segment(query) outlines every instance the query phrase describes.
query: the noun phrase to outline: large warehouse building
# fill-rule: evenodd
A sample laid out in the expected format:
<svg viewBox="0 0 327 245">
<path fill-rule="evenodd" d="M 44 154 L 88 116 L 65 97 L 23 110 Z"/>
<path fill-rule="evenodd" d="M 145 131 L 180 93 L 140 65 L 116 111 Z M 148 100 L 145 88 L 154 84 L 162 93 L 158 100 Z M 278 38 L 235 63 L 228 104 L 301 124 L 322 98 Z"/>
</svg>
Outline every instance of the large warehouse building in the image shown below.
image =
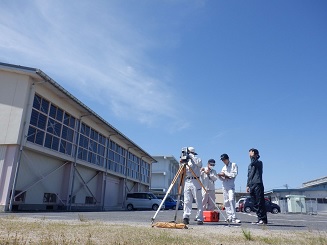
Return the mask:
<svg viewBox="0 0 327 245">
<path fill-rule="evenodd" d="M 151 164 L 156 161 L 145 151 L 94 112 L 39 69 L 0 63 L 0 206 L 2 211 L 37 210 L 110 210 L 124 208 L 125 193 L 135 191 L 148 191 L 150 187 Z"/>
</svg>

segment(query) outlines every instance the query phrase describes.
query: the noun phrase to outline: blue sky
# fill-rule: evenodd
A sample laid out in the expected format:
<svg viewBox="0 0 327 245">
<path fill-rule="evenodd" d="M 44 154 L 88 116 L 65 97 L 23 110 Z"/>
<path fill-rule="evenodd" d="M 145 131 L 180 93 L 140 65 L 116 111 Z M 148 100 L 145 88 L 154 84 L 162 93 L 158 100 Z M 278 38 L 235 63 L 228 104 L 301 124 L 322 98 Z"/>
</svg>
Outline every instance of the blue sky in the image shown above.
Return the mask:
<svg viewBox="0 0 327 245">
<path fill-rule="evenodd" d="M 178 160 L 182 146 L 194 146 L 205 164 L 210 157 L 217 160 L 216 170 L 220 170 L 223 164 L 218 160 L 221 153 L 228 153 L 233 161 L 239 164 L 239 175 L 236 181 L 236 190 L 245 189 L 249 161 L 248 150 L 253 147 L 259 149 L 264 166 L 264 181 L 266 189 L 281 188 L 286 184 L 291 188 L 300 187 L 303 182 L 327 175 L 326 166 L 327 112 L 327 2 L 323 0 L 229 1 L 181 0 L 157 0 L 39 1 L 17 1 L 5 0 L 0 2 L 0 61 L 39 68 L 152 155 L 174 155 Z"/>
</svg>

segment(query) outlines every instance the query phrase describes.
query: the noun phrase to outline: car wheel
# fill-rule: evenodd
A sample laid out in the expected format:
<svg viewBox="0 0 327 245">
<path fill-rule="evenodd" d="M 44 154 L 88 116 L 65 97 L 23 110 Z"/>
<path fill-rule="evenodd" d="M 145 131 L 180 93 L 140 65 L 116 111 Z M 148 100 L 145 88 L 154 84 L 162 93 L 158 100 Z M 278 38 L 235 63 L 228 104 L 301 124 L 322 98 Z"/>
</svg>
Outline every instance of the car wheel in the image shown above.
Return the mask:
<svg viewBox="0 0 327 245">
<path fill-rule="evenodd" d="M 274 214 L 280 213 L 279 212 L 278 208 L 273 208 L 271 212 Z"/>
<path fill-rule="evenodd" d="M 172 210 L 175 210 L 176 208 L 176 206 L 172 206 Z"/>
<path fill-rule="evenodd" d="M 249 207 L 245 207 L 245 209 L 244 209 L 246 213 L 250 213 L 251 212 L 251 208 Z"/>
<path fill-rule="evenodd" d="M 154 211 L 158 210 L 159 206 L 156 204 L 155 203 L 152 207 L 152 208 Z"/>
<path fill-rule="evenodd" d="M 134 209 L 133 205 L 132 204 L 128 204 L 127 207 L 128 212 L 129 211 L 133 211 Z"/>
</svg>

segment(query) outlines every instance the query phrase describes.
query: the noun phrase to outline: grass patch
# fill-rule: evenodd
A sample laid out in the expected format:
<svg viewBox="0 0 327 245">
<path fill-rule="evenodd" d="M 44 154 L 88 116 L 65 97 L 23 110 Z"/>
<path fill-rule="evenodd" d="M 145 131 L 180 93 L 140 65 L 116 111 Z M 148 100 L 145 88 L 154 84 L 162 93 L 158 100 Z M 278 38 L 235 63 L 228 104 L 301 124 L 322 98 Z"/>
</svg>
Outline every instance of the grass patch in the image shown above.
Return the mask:
<svg viewBox="0 0 327 245">
<path fill-rule="evenodd" d="M 273 244 L 310 244 L 327 244 L 327 237 L 326 233 L 309 232 L 289 232 L 272 231 L 233 229 L 226 227 L 214 227 L 196 226 L 181 230 L 177 229 L 171 229 L 153 228 L 149 226 L 114 224 L 98 221 L 88 221 L 79 215 L 76 221 L 56 221 L 45 219 L 26 219 L 18 217 L 13 219 L 5 218 L 0 219 L 0 244 L 42 244 L 46 245 L 69 244 L 74 244 L 78 245 L 83 244 L 91 245 L 100 244 L 131 245 L 129 244 L 151 245 L 158 244 L 162 245 L 169 244 L 187 245 L 192 244 L 207 244 L 211 245 L 228 244 Z"/>
</svg>

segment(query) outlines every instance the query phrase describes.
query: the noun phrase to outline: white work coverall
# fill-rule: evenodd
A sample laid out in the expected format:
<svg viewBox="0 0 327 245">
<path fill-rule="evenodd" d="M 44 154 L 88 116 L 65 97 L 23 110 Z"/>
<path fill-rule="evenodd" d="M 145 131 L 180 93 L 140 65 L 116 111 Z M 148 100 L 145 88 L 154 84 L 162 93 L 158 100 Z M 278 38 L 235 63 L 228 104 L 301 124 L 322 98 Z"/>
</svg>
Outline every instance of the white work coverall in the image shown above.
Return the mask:
<svg viewBox="0 0 327 245">
<path fill-rule="evenodd" d="M 226 210 L 227 218 L 231 221 L 232 221 L 236 219 L 235 210 L 235 200 L 234 196 L 235 190 L 235 179 L 238 173 L 238 167 L 236 163 L 229 162 L 228 165 L 224 165 L 224 166 L 221 171 L 225 173 L 225 177 L 219 177 L 219 178 L 222 182 L 222 187 L 224 199 L 224 205 Z"/>
<path fill-rule="evenodd" d="M 202 190 L 202 188 L 199 182 L 200 180 L 201 179 L 197 180 L 194 176 L 190 170 L 191 167 L 198 178 L 200 178 L 200 170 L 202 167 L 202 163 L 201 159 L 197 157 L 192 154 L 189 154 L 191 158 L 191 159 L 188 160 L 186 168 L 186 172 L 184 188 L 184 209 L 183 218 L 189 218 L 192 210 L 192 206 L 193 198 L 196 200 L 197 208 L 198 209 L 197 216 L 198 221 L 203 221 L 202 196 L 201 188 Z"/>
<path fill-rule="evenodd" d="M 201 171 L 201 179 L 202 183 L 206 189 L 207 191 L 206 193 L 205 190 L 202 189 L 202 200 L 203 210 L 206 210 L 213 211 L 215 207 L 215 181 L 218 179 L 216 171 L 213 169 L 211 169 L 209 173 L 204 173 L 208 170 L 208 166 L 204 168 L 205 171 Z"/>
</svg>

